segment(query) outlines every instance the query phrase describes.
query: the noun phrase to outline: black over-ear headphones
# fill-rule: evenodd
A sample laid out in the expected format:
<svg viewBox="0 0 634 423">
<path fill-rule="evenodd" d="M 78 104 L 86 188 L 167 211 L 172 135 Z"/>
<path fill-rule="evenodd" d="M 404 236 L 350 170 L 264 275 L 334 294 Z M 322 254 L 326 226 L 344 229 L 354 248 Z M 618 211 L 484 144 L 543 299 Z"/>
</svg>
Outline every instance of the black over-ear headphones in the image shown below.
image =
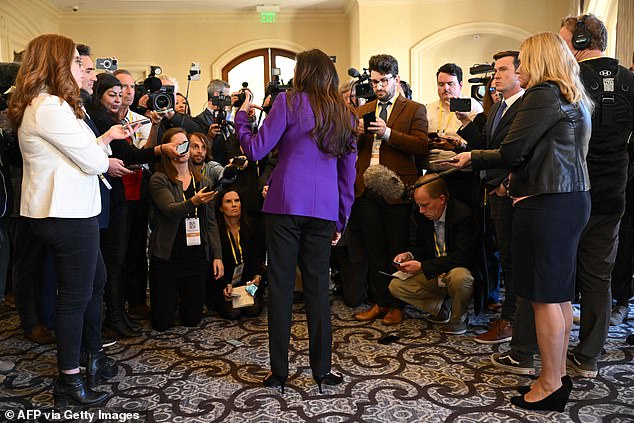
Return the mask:
<svg viewBox="0 0 634 423">
<path fill-rule="evenodd" d="M 592 40 L 592 36 L 586 27 L 585 22 L 587 15 L 583 15 L 580 19 L 577 20 L 575 31 L 573 32 L 572 39 L 572 43 L 573 47 L 577 50 L 583 50 L 587 49 L 590 45 Z"/>
</svg>

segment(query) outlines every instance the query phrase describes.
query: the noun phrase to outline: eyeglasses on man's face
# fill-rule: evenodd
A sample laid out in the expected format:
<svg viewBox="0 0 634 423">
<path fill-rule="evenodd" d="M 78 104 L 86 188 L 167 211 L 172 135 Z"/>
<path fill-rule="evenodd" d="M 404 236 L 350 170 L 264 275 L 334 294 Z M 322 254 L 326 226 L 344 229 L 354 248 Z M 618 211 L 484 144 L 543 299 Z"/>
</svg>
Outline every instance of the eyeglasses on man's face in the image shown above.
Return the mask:
<svg viewBox="0 0 634 423">
<path fill-rule="evenodd" d="M 377 87 L 379 84 L 383 87 L 388 85 L 389 81 L 395 77 L 391 75 L 387 75 L 389 76 L 384 77 L 379 80 L 376 80 L 372 79 L 369 81 L 370 83 L 373 87 Z"/>
</svg>

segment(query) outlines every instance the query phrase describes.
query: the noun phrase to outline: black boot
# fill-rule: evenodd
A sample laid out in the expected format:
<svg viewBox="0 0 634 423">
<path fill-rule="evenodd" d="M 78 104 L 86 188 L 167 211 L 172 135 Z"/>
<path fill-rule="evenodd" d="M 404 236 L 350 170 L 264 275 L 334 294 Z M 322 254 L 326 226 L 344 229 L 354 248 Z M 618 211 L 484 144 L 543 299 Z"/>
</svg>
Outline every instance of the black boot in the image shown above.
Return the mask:
<svg viewBox="0 0 634 423">
<path fill-rule="evenodd" d="M 111 316 L 104 321 L 104 328 L 108 329 L 118 336 L 126 338 L 136 337 L 141 335 L 141 331 L 136 331 L 131 328 L 126 324 L 120 314 L 119 317 Z"/>
<path fill-rule="evenodd" d="M 102 350 L 93 354 L 87 354 L 86 375 L 86 379 L 89 387 L 94 388 L 103 382 L 112 378 L 117 374 L 118 367 L 115 360 L 106 356 L 104 351 Z"/>
<path fill-rule="evenodd" d="M 87 387 L 80 373 L 72 374 L 65 374 L 60 372 L 56 381 L 53 392 L 55 403 L 55 407 L 64 407 L 70 405 L 91 406 L 98 405 L 109 399 L 110 395 L 105 392 L 97 392 Z"/>
</svg>

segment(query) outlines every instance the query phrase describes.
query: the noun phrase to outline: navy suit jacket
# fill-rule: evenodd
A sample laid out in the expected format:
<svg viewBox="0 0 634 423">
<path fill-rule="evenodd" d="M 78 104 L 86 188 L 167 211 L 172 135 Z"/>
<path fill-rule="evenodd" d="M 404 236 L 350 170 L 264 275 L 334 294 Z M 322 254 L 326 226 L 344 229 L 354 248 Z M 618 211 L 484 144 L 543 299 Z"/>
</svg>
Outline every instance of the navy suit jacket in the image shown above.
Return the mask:
<svg viewBox="0 0 634 423">
<path fill-rule="evenodd" d="M 502 117 L 494 133 L 491 132 L 494 118 L 502 102 L 495 103 L 489 112 L 487 121 L 483 132 L 479 132 L 475 124 L 471 122 L 463 128 L 456 132 L 468 142 L 467 150 L 484 149 L 498 149 L 506 136 L 510 128 L 523 98 L 519 98 L 510 106 Z M 487 186 L 492 187 L 497 187 L 507 177 L 509 173 L 507 169 L 487 169 L 486 174 Z"/>
</svg>

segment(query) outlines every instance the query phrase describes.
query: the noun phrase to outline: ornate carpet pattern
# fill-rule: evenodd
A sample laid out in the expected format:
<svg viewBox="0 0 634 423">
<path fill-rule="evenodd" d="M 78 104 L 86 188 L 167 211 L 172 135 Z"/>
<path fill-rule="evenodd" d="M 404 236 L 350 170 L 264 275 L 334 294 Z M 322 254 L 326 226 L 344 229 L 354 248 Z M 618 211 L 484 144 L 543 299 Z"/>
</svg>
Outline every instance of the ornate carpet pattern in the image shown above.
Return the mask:
<svg viewBox="0 0 634 423">
<path fill-rule="evenodd" d="M 605 352 L 599 364 L 599 376 L 593 380 L 574 377 L 574 390 L 564 413 L 528 412 L 511 406 L 509 400 L 518 385 L 529 384 L 530 378 L 505 373 L 493 367 L 489 360 L 492 352 L 507 350 L 508 344 L 496 346 L 476 344 L 473 336 L 484 329 L 487 315 L 472 320 L 472 325 L 466 335 L 452 336 L 442 334 L 414 309 L 407 308 L 407 319 L 394 329 L 383 325 L 378 321 L 369 323 L 353 321 L 352 312 L 337 297 L 332 302 L 334 348 L 333 352 L 334 370 L 344 374 L 345 382 L 338 386 L 325 386 L 321 395 L 312 377 L 308 361 L 308 340 L 303 305 L 295 305 L 291 345 L 289 350 L 290 372 L 285 394 L 262 386 L 261 382 L 268 370 L 268 352 L 266 311 L 258 318 L 231 322 L 214 315 L 206 317 L 198 328 L 178 327 L 164 333 L 151 331 L 147 320 L 143 337 L 121 340 L 107 351 L 120 362 L 119 375 L 98 388 L 114 394 L 102 411 L 113 413 L 138 413 L 138 417 L 124 421 L 171 422 L 529 422 L 634 422 L 634 347 L 624 343 L 625 336 L 634 331 L 633 321 L 611 329 Z M 5 412 L 30 409 L 50 410 L 53 402 L 52 387 L 56 375 L 54 347 L 33 344 L 22 336 L 16 311 L 2 310 L 0 314 L 0 358 L 16 361 L 16 367 L 0 386 L 0 421 L 7 420 Z M 402 338 L 391 345 L 378 345 L 377 340 L 392 333 Z M 236 347 L 225 342 L 229 337 L 243 342 L 244 346 Z M 578 326 L 575 325 L 572 343 L 576 342 Z"/>
</svg>

